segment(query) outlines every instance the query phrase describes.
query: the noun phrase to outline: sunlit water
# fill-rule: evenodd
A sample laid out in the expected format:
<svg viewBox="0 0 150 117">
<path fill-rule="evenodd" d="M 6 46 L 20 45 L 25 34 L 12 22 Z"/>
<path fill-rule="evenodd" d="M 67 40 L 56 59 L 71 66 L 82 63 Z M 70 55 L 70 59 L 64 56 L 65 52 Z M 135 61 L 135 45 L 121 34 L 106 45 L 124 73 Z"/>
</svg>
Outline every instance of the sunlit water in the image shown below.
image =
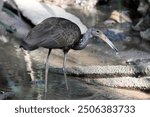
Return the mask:
<svg viewBox="0 0 150 117">
<path fill-rule="evenodd" d="M 0 45 L 0 53 L 1 51 L 0 60 L 0 65 L 1 73 L 0 71 L 1 83 L 0 90 L 5 92 L 10 91 L 14 92 L 15 93 L 15 97 L 12 99 L 73 99 L 84 98 L 92 95 L 92 92 L 87 89 L 89 88 L 85 86 L 85 84 L 75 79 L 72 79 L 68 78 L 69 87 L 69 91 L 66 90 L 64 79 L 63 75 L 60 75 L 49 73 L 48 80 L 48 92 L 45 96 L 44 91 L 44 82 L 43 84 L 44 76 L 44 69 L 36 68 L 34 70 L 34 76 L 36 76 L 36 80 L 41 81 L 40 83 L 35 83 L 31 82 L 31 77 L 29 73 L 26 68 L 26 63 L 23 57 L 23 54 L 21 50 L 17 44 L 10 40 L 10 42 L 6 43 L 1 42 Z"/>
</svg>

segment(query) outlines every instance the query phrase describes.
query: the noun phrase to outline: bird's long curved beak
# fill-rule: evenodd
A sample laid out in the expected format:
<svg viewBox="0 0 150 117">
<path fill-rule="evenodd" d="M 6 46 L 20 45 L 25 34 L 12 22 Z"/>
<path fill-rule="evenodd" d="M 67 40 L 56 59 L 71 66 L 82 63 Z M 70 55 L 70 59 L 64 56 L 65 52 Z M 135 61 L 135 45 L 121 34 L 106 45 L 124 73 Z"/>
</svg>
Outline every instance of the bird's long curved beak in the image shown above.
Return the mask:
<svg viewBox="0 0 150 117">
<path fill-rule="evenodd" d="M 118 52 L 118 50 L 114 45 L 105 35 L 105 34 L 102 33 L 98 35 L 97 36 L 108 44 L 111 48 L 117 52 Z"/>
</svg>

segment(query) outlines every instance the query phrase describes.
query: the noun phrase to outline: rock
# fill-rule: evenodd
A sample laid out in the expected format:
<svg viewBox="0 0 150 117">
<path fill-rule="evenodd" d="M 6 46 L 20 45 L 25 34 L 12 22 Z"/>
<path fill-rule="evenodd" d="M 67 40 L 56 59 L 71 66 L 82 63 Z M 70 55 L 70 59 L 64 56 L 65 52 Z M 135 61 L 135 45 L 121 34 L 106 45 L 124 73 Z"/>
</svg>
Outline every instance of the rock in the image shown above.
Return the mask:
<svg viewBox="0 0 150 117">
<path fill-rule="evenodd" d="M 17 13 L 17 7 L 13 0 L 4 0 L 4 7 L 12 10 L 12 11 L 15 10 L 16 10 Z"/>
<path fill-rule="evenodd" d="M 104 30 L 104 34 L 111 40 L 122 40 L 126 39 L 126 35 L 122 32 L 124 31 L 119 31 L 121 30 L 110 28 L 112 29 L 107 29 L 105 32 Z"/>
<path fill-rule="evenodd" d="M 3 0 L 0 0 L 0 12 L 1 12 L 3 5 Z"/>
<path fill-rule="evenodd" d="M 150 6 L 148 2 L 149 1 L 143 0 L 141 0 L 138 7 L 137 11 L 139 12 L 144 16 L 149 12 L 149 8 Z"/>
<path fill-rule="evenodd" d="M 0 36 L 0 41 L 4 43 L 10 42 L 9 41 L 5 36 L 1 35 Z"/>
<path fill-rule="evenodd" d="M 19 38 L 24 38 L 28 33 L 31 28 L 28 24 L 24 22 L 25 21 L 20 18 L 22 17 L 17 16 L 14 11 L 15 9 L 17 12 L 17 7 L 15 7 L 15 3 L 14 5 L 13 1 L 7 0 L 5 1 L 4 2 L 3 10 L 0 13 L 0 34 L 2 35 L 6 35 L 10 34 L 10 33 Z M 1 38 L 4 40 L 1 40 L 5 42 L 7 41 L 3 39 L 5 38 Z M 11 9 L 10 7 L 11 5 Z"/>
<path fill-rule="evenodd" d="M 104 86 L 114 87 L 121 88 L 133 89 L 148 90 L 150 89 L 150 78 L 148 77 L 139 78 L 129 77 L 118 77 L 114 78 L 102 78 L 94 79 L 93 82 L 88 81 L 89 83 L 96 84 L 96 83 Z"/>
<path fill-rule="evenodd" d="M 133 30 L 141 32 L 140 33 L 141 38 L 145 40 L 150 41 L 150 4 L 149 0 L 142 0 L 144 1 L 139 1 L 139 4 L 137 10 L 142 16 L 136 24 L 136 25 L 132 27 Z"/>
<path fill-rule="evenodd" d="M 143 18 L 140 18 L 140 19 L 136 25 L 131 27 L 133 28 L 132 29 L 136 31 L 140 31 L 141 30 L 140 26 L 143 22 Z"/>
<path fill-rule="evenodd" d="M 119 23 L 123 23 L 127 22 L 132 23 L 132 20 L 123 12 L 119 12 L 115 10 L 111 13 L 110 18 L 110 19 L 114 20 L 114 21 Z M 109 23 L 107 19 L 104 23 L 106 24 Z M 111 21 L 110 23 L 112 23 Z M 113 23 L 114 23 L 114 22 L 113 21 Z"/>
<path fill-rule="evenodd" d="M 25 1 L 19 0 L 14 0 L 22 14 L 30 20 L 31 20 L 32 23 L 36 25 L 43 21 L 45 19 L 49 17 L 62 17 L 70 20 L 78 25 L 82 33 L 85 33 L 87 29 L 87 28 L 80 20 L 80 19 L 75 16 L 74 15 L 67 12 L 63 9 L 57 6 L 51 5 L 44 3 L 40 3 L 34 0 L 23 0 Z"/>
<path fill-rule="evenodd" d="M 91 84 L 98 84 L 111 87 L 124 88 L 138 89 L 142 90 L 146 90 L 150 89 L 150 78 L 145 76 L 149 76 L 150 74 L 150 64 L 147 65 L 146 62 L 145 64 L 133 65 L 124 65 L 104 66 L 84 66 L 77 66 L 73 68 L 68 68 L 67 70 L 67 74 L 69 75 L 79 77 L 77 78 Z M 56 73 L 63 74 L 63 70 L 59 68 L 50 68 L 49 70 Z"/>
<path fill-rule="evenodd" d="M 9 98 L 13 98 L 15 94 L 12 92 L 6 92 L 0 91 L 0 100 L 4 100 Z"/>
<path fill-rule="evenodd" d="M 75 0 L 36 0 L 39 1 L 47 3 L 51 3 L 54 4 L 58 6 L 71 5 L 73 5 L 75 2 Z"/>
<path fill-rule="evenodd" d="M 132 28 L 137 31 L 143 31 L 149 28 L 150 28 L 150 16 L 148 15 L 146 15 L 146 16 L 139 19 L 138 23 L 134 26 Z"/>
<path fill-rule="evenodd" d="M 76 4 L 78 4 L 83 7 L 85 7 L 94 8 L 98 1 L 99 0 L 76 0 Z"/>
<path fill-rule="evenodd" d="M 134 27 L 133 25 L 133 29 L 137 31 L 143 31 L 149 28 L 150 28 L 150 4 L 148 0 L 142 0 L 144 1 L 139 1 L 139 4 L 137 10 L 139 14 L 140 12 L 141 16 L 141 17 L 138 21 Z"/>
<path fill-rule="evenodd" d="M 104 22 L 105 25 L 109 26 L 113 25 L 117 23 L 116 21 L 111 19 L 108 19 L 105 21 Z"/>
<path fill-rule="evenodd" d="M 148 30 L 142 31 L 140 32 L 140 36 L 144 39 L 150 41 L 150 28 L 146 29 Z"/>
<path fill-rule="evenodd" d="M 99 78 L 97 77 L 102 78 L 109 77 L 113 78 L 122 76 L 123 77 L 131 77 L 129 76 L 137 77 L 141 75 L 142 76 L 149 76 L 150 74 L 150 64 L 146 65 L 148 64 L 142 64 L 138 65 L 119 65 L 103 66 L 96 65 L 94 66 L 78 66 L 70 68 L 67 68 L 67 74 L 69 75 L 76 76 L 80 77 L 84 79 L 85 78 L 83 77 L 88 78 L 86 77 L 91 78 L 89 77 L 94 78 Z M 55 72 L 60 74 L 64 74 L 63 73 L 62 69 L 58 68 L 51 68 L 50 70 L 51 72 Z"/>
<path fill-rule="evenodd" d="M 121 1 L 122 3 L 122 7 L 123 5 L 126 9 L 127 7 L 128 13 L 133 22 L 137 20 L 143 16 L 137 11 L 140 1 L 141 0 L 123 0 Z"/>
</svg>

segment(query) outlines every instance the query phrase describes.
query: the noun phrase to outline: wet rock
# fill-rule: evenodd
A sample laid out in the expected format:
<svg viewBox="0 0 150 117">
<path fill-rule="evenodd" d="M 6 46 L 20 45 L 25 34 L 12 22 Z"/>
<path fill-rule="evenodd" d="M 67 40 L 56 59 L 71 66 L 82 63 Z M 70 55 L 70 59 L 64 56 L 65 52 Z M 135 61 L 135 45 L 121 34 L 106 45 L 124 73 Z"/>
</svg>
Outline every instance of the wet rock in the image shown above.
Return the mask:
<svg viewBox="0 0 150 117">
<path fill-rule="evenodd" d="M 146 77 L 137 78 L 131 77 L 121 77 L 109 78 L 110 77 L 106 78 L 93 79 L 93 81 L 88 80 L 87 79 L 88 83 L 95 84 L 97 84 L 110 87 L 122 88 L 131 89 L 145 90 L 149 90 L 150 88 L 150 78 Z"/>
<path fill-rule="evenodd" d="M 104 86 L 100 86 L 98 87 L 97 85 L 98 89 L 97 88 L 98 92 L 94 95 L 87 99 L 99 99 L 97 100 L 102 99 L 109 99 L 107 100 L 112 99 L 116 99 L 114 100 L 119 99 L 126 99 L 124 100 L 132 99 L 130 100 L 139 99 L 150 99 L 150 98 L 149 94 L 143 93 L 145 92 L 140 91 L 125 89 L 119 88 L 121 89 L 117 88 L 112 88 Z"/>
<path fill-rule="evenodd" d="M 149 76 L 150 74 L 150 67 L 142 64 L 143 66 L 106 66 L 89 66 L 87 67 L 79 66 L 75 68 L 68 68 L 67 70 L 67 74 L 69 75 L 76 76 L 80 77 L 80 80 L 82 80 L 88 83 L 93 84 L 97 84 L 112 87 L 123 88 L 132 89 L 149 90 L 150 88 L 150 78 L 148 77 L 143 77 L 143 74 L 145 76 Z M 51 72 L 55 72 L 60 74 L 64 74 L 63 73 L 62 69 L 54 68 L 56 69 L 52 68 L 50 70 Z M 138 77 L 137 79 L 137 75 L 139 76 L 141 75 L 142 77 Z M 133 77 L 130 77 L 131 76 Z"/>
<path fill-rule="evenodd" d="M 12 92 L 6 92 L 0 91 L 0 100 L 10 99 L 14 97 L 16 95 Z"/>
<path fill-rule="evenodd" d="M 146 76 L 150 75 L 150 64 L 146 63 L 146 64 L 135 65 L 131 65 L 131 62 L 128 61 L 128 64 L 130 63 L 130 65 L 119 65 L 113 66 L 114 65 L 108 66 L 97 66 L 99 65 L 92 66 L 88 66 L 82 67 L 84 66 L 78 66 L 70 68 L 67 69 L 67 73 L 70 75 L 81 77 L 90 77 L 95 78 L 100 77 L 102 78 L 107 77 L 105 78 L 109 77 L 113 77 L 111 78 L 115 77 L 126 76 L 126 77 L 128 76 L 132 76 L 136 77 L 138 73 L 139 75 L 141 74 L 142 76 Z M 64 74 L 63 73 L 62 69 L 58 68 L 51 68 L 50 70 L 51 72 L 55 72 L 60 74 Z"/>
<path fill-rule="evenodd" d="M 141 37 L 146 40 L 150 41 L 150 28 L 146 29 L 148 30 L 142 31 L 140 33 Z"/>
<path fill-rule="evenodd" d="M 149 9 L 150 5 L 148 2 L 150 1 L 146 0 L 141 0 L 137 9 L 138 13 L 139 11 L 144 17 L 147 13 L 148 14 L 150 7 Z"/>
<path fill-rule="evenodd" d="M 139 18 L 139 21 L 136 25 L 132 27 L 135 31 L 143 31 L 149 28 L 150 28 L 150 16 L 148 15 L 144 17 L 143 16 L 140 20 Z"/>
</svg>

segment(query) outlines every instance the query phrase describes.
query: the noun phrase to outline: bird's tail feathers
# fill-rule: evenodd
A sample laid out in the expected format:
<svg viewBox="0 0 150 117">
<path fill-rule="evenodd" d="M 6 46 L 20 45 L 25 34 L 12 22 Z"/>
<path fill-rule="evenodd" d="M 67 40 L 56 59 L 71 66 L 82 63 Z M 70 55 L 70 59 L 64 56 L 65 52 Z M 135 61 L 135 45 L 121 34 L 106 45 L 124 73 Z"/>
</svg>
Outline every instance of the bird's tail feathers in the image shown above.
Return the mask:
<svg viewBox="0 0 150 117">
<path fill-rule="evenodd" d="M 22 39 L 20 46 L 20 48 L 24 48 L 23 49 L 31 51 L 37 49 L 39 47 L 37 46 L 32 46 L 28 44 L 23 40 Z"/>
</svg>

